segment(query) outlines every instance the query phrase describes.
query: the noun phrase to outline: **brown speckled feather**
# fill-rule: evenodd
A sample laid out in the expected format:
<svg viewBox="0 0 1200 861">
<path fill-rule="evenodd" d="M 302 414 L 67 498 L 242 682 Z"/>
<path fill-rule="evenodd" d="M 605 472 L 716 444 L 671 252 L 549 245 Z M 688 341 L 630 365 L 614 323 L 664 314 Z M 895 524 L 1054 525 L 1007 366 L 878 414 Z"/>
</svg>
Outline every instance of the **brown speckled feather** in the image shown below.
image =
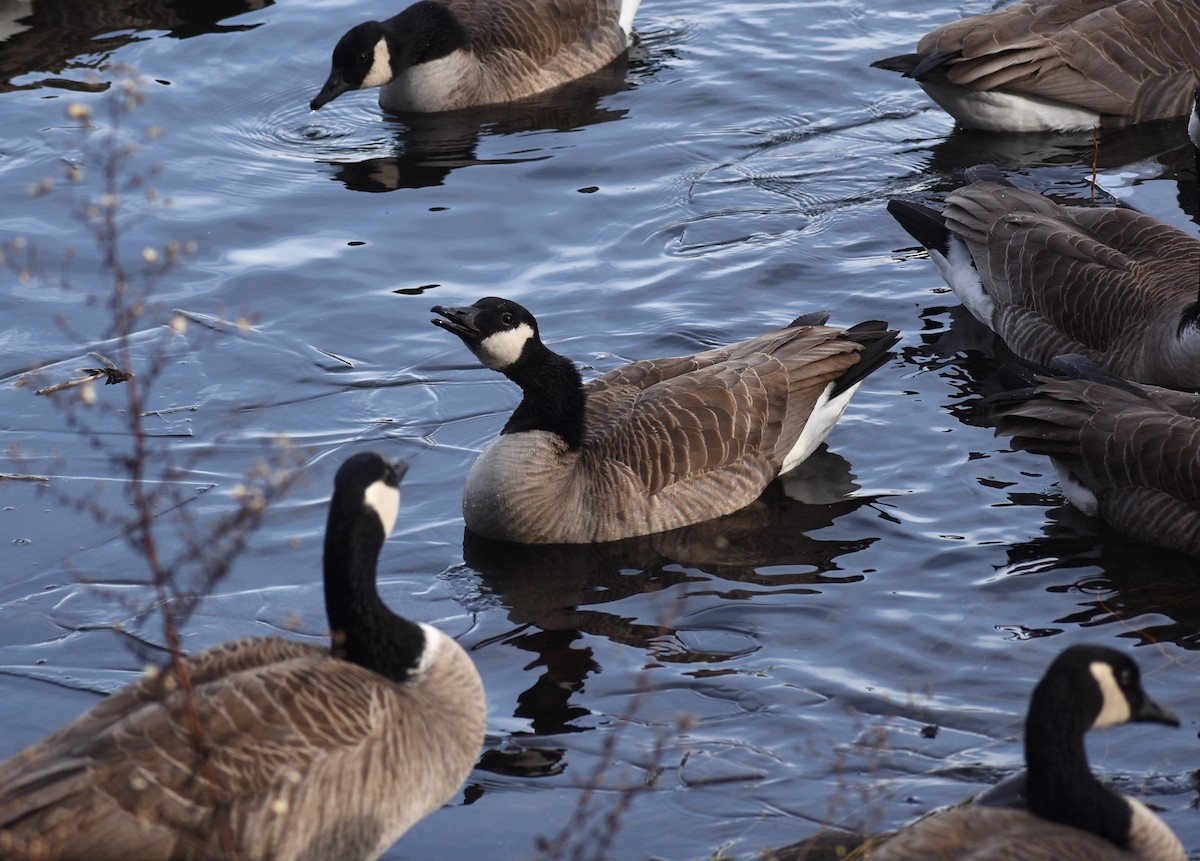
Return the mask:
<svg viewBox="0 0 1200 861">
<path fill-rule="evenodd" d="M 355 664 L 330 658 L 326 647 L 259 638 L 217 647 L 191 658 L 200 717 L 212 749 L 212 760 L 242 861 L 294 858 L 375 857 L 411 824 L 441 804 L 443 784 L 453 789 L 476 755 L 440 741 L 447 735 L 482 733 L 480 718 L 461 708 L 475 690 L 482 697 L 478 678 L 464 653 L 448 640 L 442 647 L 446 660 L 409 686 L 380 684 L 380 676 Z M 0 774 L 0 844 L 5 858 L 21 857 L 20 847 L 37 846 L 37 839 L 54 835 L 53 852 L 28 857 L 51 859 L 223 859 L 208 787 L 198 778 L 198 760 L 169 670 L 131 685 L 5 765 Z M 432 756 L 426 767 L 398 778 L 397 771 L 381 765 Z M 312 815 L 328 803 L 334 805 L 327 818 Z"/>
<path fill-rule="evenodd" d="M 995 311 L 985 322 L 1022 358 L 1045 365 L 1062 353 L 1081 353 L 1121 377 L 1157 385 L 1191 389 L 1200 387 L 1200 335 L 1193 326 L 1181 334 L 1178 328 L 1183 311 L 1196 302 L 1200 265 L 1200 240 L 1129 208 L 1063 207 L 1037 193 L 990 181 L 979 181 L 952 192 L 943 213 L 947 228 L 966 243 Z"/>
<path fill-rule="evenodd" d="M 626 36 L 619 26 L 620 0 L 445 0 L 445 5 L 452 9 L 467 31 L 471 52 L 481 56 L 504 52 L 519 56 L 532 67 L 545 67 L 556 63 L 564 52 L 582 51 L 588 54 L 599 48 L 605 51 L 610 59 L 625 48 Z"/>
<path fill-rule="evenodd" d="M 997 433 L 1013 436 L 1013 446 L 1050 457 L 1095 497 L 1093 513 L 1120 531 L 1151 543 L 1200 556 L 1200 417 L 1200 396 L 1127 384 L 1118 387 L 1088 380 L 1048 379 L 1035 389 L 1008 394 L 997 411 Z"/>
<path fill-rule="evenodd" d="M 1165 854 L 1149 854 L 1122 850 L 1115 845 L 1086 831 L 1046 820 L 1022 810 L 964 807 L 934 814 L 906 829 L 867 854 L 868 861 L 1074 861 L 1146 861 L 1179 858 L 1178 846 L 1163 838 L 1162 844 Z M 1158 834 L 1147 839 L 1151 846 L 1159 846 Z"/>
<path fill-rule="evenodd" d="M 948 83 L 975 91 L 993 90 L 1027 94 L 1089 109 L 1101 115 L 1101 125 L 1111 126 L 1187 115 L 1193 91 L 1200 79 L 1200 4 L 1187 0 L 1023 0 L 1003 9 L 950 23 L 926 35 L 918 44 L 917 55 L 950 54 L 940 69 Z"/>
<path fill-rule="evenodd" d="M 828 386 L 851 375 L 857 380 L 881 363 L 896 336 L 881 324 L 865 324 L 850 331 L 824 326 L 793 327 L 695 356 L 635 362 L 598 377 L 586 386 L 586 438 L 580 450 L 572 453 L 557 436 L 537 431 L 501 436 L 492 443 L 472 468 L 463 500 L 468 526 L 489 537 L 533 543 L 585 543 L 659 532 L 733 512 L 752 502 L 777 474 L 802 435 L 818 400 Z"/>
<path fill-rule="evenodd" d="M 441 111 L 520 100 L 598 71 L 619 56 L 629 44 L 629 34 L 620 26 L 621 0 L 439 0 L 455 14 L 467 33 L 467 46 L 443 58 L 406 69 L 381 89 L 380 102 L 385 109 L 403 111 Z"/>
</svg>

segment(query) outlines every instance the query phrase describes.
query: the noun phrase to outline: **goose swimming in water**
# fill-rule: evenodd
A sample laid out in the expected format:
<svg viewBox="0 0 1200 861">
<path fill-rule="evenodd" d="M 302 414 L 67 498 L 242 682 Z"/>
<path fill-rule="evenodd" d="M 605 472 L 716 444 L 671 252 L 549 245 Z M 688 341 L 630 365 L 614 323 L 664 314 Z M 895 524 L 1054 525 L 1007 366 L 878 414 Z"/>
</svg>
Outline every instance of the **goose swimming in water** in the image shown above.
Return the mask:
<svg viewBox="0 0 1200 861">
<path fill-rule="evenodd" d="M 574 363 L 543 345 L 534 315 L 515 302 L 489 296 L 466 308 L 434 307 L 434 324 L 458 336 L 486 367 L 501 372 L 523 389 L 522 401 L 501 432 L 476 461 L 467 478 L 463 507 L 467 528 L 483 537 L 523 544 L 592 543 L 661 532 L 738 511 L 758 498 L 770 481 L 805 460 L 827 436 L 862 380 L 885 362 L 898 335 L 880 322 L 865 322 L 845 330 L 824 325 L 827 315 L 813 315 L 756 338 L 691 356 L 640 361 L 614 369 L 584 385 Z"/>
<path fill-rule="evenodd" d="M 186 659 L 197 714 L 208 748 L 207 767 L 199 752 L 175 671 L 169 667 L 122 688 L 42 741 L 0 764 L 0 858 L 27 861 L 174 861 L 180 859 L 259 861 L 369 861 L 384 853 L 412 824 L 442 806 L 462 785 L 479 755 L 486 726 L 486 705 L 480 677 L 463 648 L 436 628 L 399 617 L 384 605 L 375 585 L 377 558 L 398 513 L 400 480 L 407 467 L 370 452 L 351 456 L 338 471 L 329 510 L 324 553 L 325 598 L 332 639 L 331 647 L 276 638 L 246 638 L 207 649 Z M 216 780 L 216 790 L 203 776 L 207 769 Z"/>
<path fill-rule="evenodd" d="M 349 90 L 381 87 L 379 102 L 385 110 L 401 112 L 436 112 L 515 101 L 553 88 L 602 69 L 630 46 L 633 19 L 640 0 L 420 0 L 390 19 L 361 23 L 347 32 L 334 48 L 331 73 L 310 106 L 314 111 Z"/>
</svg>

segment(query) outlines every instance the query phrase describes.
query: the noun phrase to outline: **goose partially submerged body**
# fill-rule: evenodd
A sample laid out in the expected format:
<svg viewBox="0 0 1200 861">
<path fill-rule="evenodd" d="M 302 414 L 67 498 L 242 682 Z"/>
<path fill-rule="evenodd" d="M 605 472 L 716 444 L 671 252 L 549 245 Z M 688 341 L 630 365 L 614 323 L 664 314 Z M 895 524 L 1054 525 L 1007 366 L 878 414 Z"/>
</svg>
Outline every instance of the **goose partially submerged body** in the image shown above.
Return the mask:
<svg viewBox="0 0 1200 861">
<path fill-rule="evenodd" d="M 487 297 L 466 308 L 433 308 L 441 317 L 432 322 L 458 336 L 485 366 L 502 373 L 521 387 L 524 398 L 496 440 L 481 454 L 468 475 L 463 504 L 466 527 L 483 537 L 525 544 L 583 543 L 608 541 L 665 531 L 737 511 L 754 501 L 775 477 L 804 461 L 829 433 L 861 381 L 884 362 L 897 335 L 880 322 L 866 322 L 845 330 L 823 325 L 827 315 L 816 315 L 757 338 L 691 356 L 639 361 L 608 372 L 584 385 L 574 364 L 543 345 L 534 316 L 515 301 Z"/>
<path fill-rule="evenodd" d="M 1054 368 L 1068 377 L 1039 377 L 1036 385 L 991 397 L 998 433 L 1011 436 L 1014 447 L 1051 457 L 1065 497 L 1080 510 L 1137 539 L 1200 557 L 1200 396 L 1127 382 L 1104 372 L 1077 356 L 1058 359 Z"/>
<path fill-rule="evenodd" d="M 396 616 L 383 604 L 375 585 L 377 557 L 396 518 L 403 465 L 368 452 L 351 457 L 339 469 L 330 506 L 324 552 L 325 594 L 333 647 L 269 638 L 243 639 L 208 649 L 186 659 L 196 710 L 208 749 L 207 767 L 190 728 L 189 713 L 174 669 L 168 668 L 123 688 L 34 746 L 0 764 L 0 857 L 16 861 L 154 861 L 237 858 L 241 861 L 354 861 L 378 858 L 411 825 L 445 803 L 464 782 L 480 752 L 487 719 L 483 689 L 474 664 L 459 645 L 437 629 Z"/>
<path fill-rule="evenodd" d="M 934 30 L 920 40 L 916 53 L 882 59 L 872 65 L 913 77 L 928 95 L 966 128 L 1005 132 L 1078 131 L 1187 116 L 1191 93 L 1200 81 L 1200 5 L 1192 0 L 1022 0 L 1008 7 L 960 20 Z"/>
<path fill-rule="evenodd" d="M 1186 861 L 1187 854 L 1171 829 L 1142 803 L 1105 787 L 1090 772 L 1084 740 L 1087 730 L 1133 721 L 1179 726 L 1179 720 L 1148 697 L 1142 688 L 1137 665 L 1125 654 L 1103 646 L 1073 646 L 1063 651 L 1050 665 L 1031 697 L 1025 731 L 1026 772 L 1024 790 L 1027 809 L 973 806 L 959 807 L 927 817 L 905 828 L 866 856 L 871 861 L 1067 861 Z"/>
<path fill-rule="evenodd" d="M 640 0 L 420 0 L 390 19 L 359 24 L 345 34 L 334 49 L 330 76 L 310 106 L 314 111 L 348 90 L 381 87 L 379 102 L 386 111 L 435 112 L 508 102 L 524 98 L 598 71 L 619 56 L 631 44 L 633 19 Z"/>
<path fill-rule="evenodd" d="M 977 168 L 967 174 L 975 181 L 949 194 L 942 212 L 900 200 L 889 201 L 888 210 L 906 231 L 927 249 L 931 259 L 964 306 L 1022 358 L 1046 366 L 1058 355 L 1079 354 L 1119 376 L 1148 384 L 1185 389 L 1200 388 L 1200 239 L 1131 209 L 1059 205 L 1038 193 L 1013 186 L 993 168 Z"/>
</svg>

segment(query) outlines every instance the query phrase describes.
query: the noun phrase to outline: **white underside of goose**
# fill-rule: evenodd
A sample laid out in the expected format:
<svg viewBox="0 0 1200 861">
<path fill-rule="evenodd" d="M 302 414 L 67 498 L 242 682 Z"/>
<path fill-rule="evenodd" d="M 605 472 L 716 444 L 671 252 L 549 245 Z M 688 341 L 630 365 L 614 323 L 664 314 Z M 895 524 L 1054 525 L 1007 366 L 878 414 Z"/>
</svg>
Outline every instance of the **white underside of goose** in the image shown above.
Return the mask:
<svg viewBox="0 0 1200 861">
<path fill-rule="evenodd" d="M 1055 468 L 1064 495 L 1072 505 L 1089 516 L 1097 516 L 1098 504 L 1095 494 L 1076 478 L 1067 466 L 1052 457 L 1051 461 Z"/>
<path fill-rule="evenodd" d="M 619 24 L 625 33 L 628 39 L 632 40 L 632 24 L 638 8 L 640 4 L 640 0 L 623 0 L 619 20 Z"/>
<path fill-rule="evenodd" d="M 853 395 L 860 384 L 855 383 L 836 397 L 829 397 L 833 384 L 828 385 L 816 403 L 796 443 L 786 456 L 780 470 L 781 474 L 786 473 L 798 466 L 811 455 L 829 434 L 846 409 Z"/>
<path fill-rule="evenodd" d="M 1030 95 L 998 91 L 976 91 L 947 84 L 919 82 L 929 97 L 966 128 L 998 132 L 1089 131 L 1100 123 L 1100 114 L 1089 109 Z"/>
<path fill-rule="evenodd" d="M 953 235 L 948 238 L 948 255 L 944 255 L 934 249 L 929 249 L 929 256 L 943 278 L 959 299 L 962 305 L 969 310 L 971 314 L 988 328 L 993 328 L 994 302 L 984 289 L 981 277 L 973 262 L 967 246 L 961 239 Z"/>
</svg>

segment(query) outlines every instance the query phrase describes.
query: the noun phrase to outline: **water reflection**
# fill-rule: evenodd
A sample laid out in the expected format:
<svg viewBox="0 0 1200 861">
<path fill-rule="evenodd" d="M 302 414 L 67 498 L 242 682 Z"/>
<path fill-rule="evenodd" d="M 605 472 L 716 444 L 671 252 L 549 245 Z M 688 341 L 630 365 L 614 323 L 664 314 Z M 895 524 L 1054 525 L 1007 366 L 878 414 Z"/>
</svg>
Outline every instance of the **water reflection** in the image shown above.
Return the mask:
<svg viewBox="0 0 1200 861">
<path fill-rule="evenodd" d="M 476 165 L 511 164 L 549 159 L 550 154 L 535 145 L 507 158 L 480 159 L 476 153 L 481 138 L 541 132 L 566 132 L 623 118 L 627 110 L 602 107 L 602 99 L 634 86 L 626 79 L 630 61 L 624 55 L 600 71 L 551 91 L 511 105 L 498 105 L 432 114 L 390 114 L 384 121 L 392 124 L 392 154 L 350 161 L 340 159 L 322 162 L 334 168 L 334 177 L 352 190 L 374 193 L 440 186 L 454 169 Z"/>
<path fill-rule="evenodd" d="M 1047 572 L 1058 581 L 1046 590 L 1079 597 L 1079 609 L 1054 621 L 1060 624 L 1090 627 L 1119 623 L 1127 632 L 1123 635 L 1147 643 L 1172 643 L 1186 650 L 1200 650 L 1200 595 L 1194 587 L 1200 568 L 1200 560 L 1171 551 L 1152 547 L 1108 528 L 1067 504 L 1050 511 L 1041 537 L 1010 547 L 1007 553 L 1013 573 L 1026 574 Z M 1011 497 L 1016 504 L 1029 505 L 1048 501 Z"/>
<path fill-rule="evenodd" d="M 930 184 L 922 186 L 941 197 L 961 185 L 963 170 L 977 164 L 993 164 L 1013 172 L 1040 171 L 1053 166 L 1068 167 L 1081 183 L 1089 179 L 1088 171 L 1093 164 L 1102 172 L 1138 165 L 1141 180 L 1186 177 L 1191 193 L 1180 190 L 1180 205 L 1192 216 L 1196 215 L 1193 149 L 1188 138 L 1184 120 L 1145 124 L 1106 131 L 1095 139 L 1088 132 L 1073 134 L 994 134 L 956 128 L 944 139 L 922 149 L 928 156 L 924 177 Z"/>
<path fill-rule="evenodd" d="M 12 34 L 0 44 L 0 92 L 45 87 L 72 89 L 107 89 L 108 83 L 92 84 L 45 75 L 33 81 L 13 84 L 15 78 L 38 72 L 58 74 L 69 68 L 103 69 L 108 56 L 126 44 L 143 39 L 142 31 L 165 31 L 168 37 L 183 39 L 207 33 L 230 32 L 252 29 L 260 25 L 221 25 L 222 20 L 272 5 L 273 0 L 129 0 L 97 3 L 90 0 L 35 0 L 27 4 L 19 3 L 13 19 L 4 23 L 3 30 Z"/>
</svg>

